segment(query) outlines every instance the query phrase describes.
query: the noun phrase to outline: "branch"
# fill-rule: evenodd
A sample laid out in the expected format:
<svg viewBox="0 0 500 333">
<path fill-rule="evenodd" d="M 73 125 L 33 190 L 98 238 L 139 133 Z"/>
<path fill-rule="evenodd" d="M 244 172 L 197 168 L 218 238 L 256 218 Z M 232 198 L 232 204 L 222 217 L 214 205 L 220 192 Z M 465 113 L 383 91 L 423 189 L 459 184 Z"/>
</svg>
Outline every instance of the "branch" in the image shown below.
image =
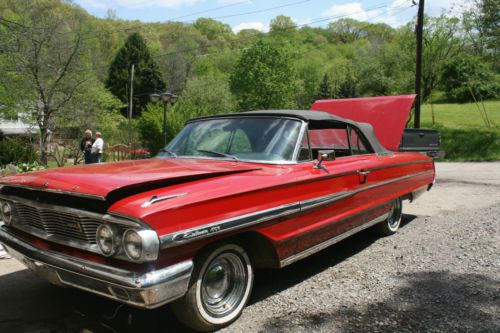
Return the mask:
<svg viewBox="0 0 500 333">
<path fill-rule="evenodd" d="M 50 102 L 53 96 L 55 90 L 59 83 L 62 79 L 67 73 L 70 65 L 78 50 L 80 45 L 81 37 L 80 33 L 77 33 L 77 39 L 73 49 L 71 53 L 66 62 L 65 62 L 59 75 L 53 84 L 48 96 L 50 104 Z"/>
<path fill-rule="evenodd" d="M 60 109 L 61 108 L 68 102 L 72 99 L 74 94 L 79 86 L 81 86 L 84 82 L 88 81 L 86 79 L 84 80 L 82 80 L 74 85 L 71 90 L 67 95 L 56 107 L 52 109 L 54 111 L 50 111 L 50 113 L 54 112 Z"/>
</svg>

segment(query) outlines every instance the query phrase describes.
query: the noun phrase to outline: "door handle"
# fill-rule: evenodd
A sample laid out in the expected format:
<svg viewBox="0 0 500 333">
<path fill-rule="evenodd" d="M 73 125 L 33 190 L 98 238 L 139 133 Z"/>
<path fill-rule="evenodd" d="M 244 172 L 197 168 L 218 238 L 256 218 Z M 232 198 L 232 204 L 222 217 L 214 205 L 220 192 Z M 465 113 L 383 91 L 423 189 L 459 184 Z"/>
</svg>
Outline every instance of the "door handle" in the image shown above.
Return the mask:
<svg viewBox="0 0 500 333">
<path fill-rule="evenodd" d="M 372 172 L 368 170 L 357 170 L 358 175 L 360 184 L 365 184 L 367 180 L 368 175 Z"/>
</svg>

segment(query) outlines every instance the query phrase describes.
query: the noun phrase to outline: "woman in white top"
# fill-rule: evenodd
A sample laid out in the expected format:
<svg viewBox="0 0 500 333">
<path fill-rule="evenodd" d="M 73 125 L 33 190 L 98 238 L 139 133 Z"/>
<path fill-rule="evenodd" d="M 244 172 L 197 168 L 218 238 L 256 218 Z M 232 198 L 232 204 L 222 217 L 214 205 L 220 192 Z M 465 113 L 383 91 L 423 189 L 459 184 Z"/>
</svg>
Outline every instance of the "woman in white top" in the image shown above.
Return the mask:
<svg viewBox="0 0 500 333">
<path fill-rule="evenodd" d="M 103 151 L 104 142 L 103 141 L 102 136 L 100 132 L 96 132 L 95 134 L 96 138 L 93 144 L 91 149 L 92 161 L 94 163 L 100 163 Z"/>
</svg>

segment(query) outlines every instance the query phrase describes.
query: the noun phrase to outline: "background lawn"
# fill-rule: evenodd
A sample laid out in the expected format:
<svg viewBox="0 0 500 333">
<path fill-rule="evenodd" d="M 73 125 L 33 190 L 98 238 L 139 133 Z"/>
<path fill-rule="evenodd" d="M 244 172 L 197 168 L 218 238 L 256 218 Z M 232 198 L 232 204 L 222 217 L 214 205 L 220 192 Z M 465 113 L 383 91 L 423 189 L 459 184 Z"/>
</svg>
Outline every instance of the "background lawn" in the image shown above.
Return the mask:
<svg viewBox="0 0 500 333">
<path fill-rule="evenodd" d="M 438 104 L 433 104 L 435 115 L 435 119 L 436 123 L 450 128 L 487 128 L 477 108 L 476 104 L 472 103 L 456 104 Z M 500 127 L 500 101 L 485 101 L 484 104 L 488 118 L 492 124 L 496 125 L 497 129 Z M 432 126 L 432 121 L 431 104 L 423 104 L 421 111 L 421 123 L 427 127 Z M 482 110 L 482 103 L 479 103 L 479 106 Z"/>
<path fill-rule="evenodd" d="M 446 155 L 444 160 L 465 161 L 485 161 L 500 160 L 500 101 L 488 101 L 483 103 L 491 125 L 489 129 L 474 103 L 454 104 L 434 104 L 435 120 L 435 125 L 432 124 L 431 107 L 430 103 L 422 106 L 421 124 L 423 128 L 436 128 L 440 131 L 442 143 L 441 148 L 445 151 Z M 481 102 L 479 105 L 482 108 Z"/>
</svg>

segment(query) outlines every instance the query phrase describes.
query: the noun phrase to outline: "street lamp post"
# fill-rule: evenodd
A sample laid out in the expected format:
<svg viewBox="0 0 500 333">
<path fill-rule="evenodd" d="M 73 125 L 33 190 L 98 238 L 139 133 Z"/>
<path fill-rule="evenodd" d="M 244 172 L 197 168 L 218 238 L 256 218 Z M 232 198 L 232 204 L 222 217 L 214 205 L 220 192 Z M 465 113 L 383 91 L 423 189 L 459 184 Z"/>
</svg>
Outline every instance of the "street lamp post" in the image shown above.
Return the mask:
<svg viewBox="0 0 500 333">
<path fill-rule="evenodd" d="M 160 93 L 156 93 L 150 94 L 150 101 L 154 103 L 160 102 L 160 98 L 162 100 L 163 104 L 163 133 L 164 146 L 168 145 L 167 144 L 167 112 L 168 104 L 174 105 L 177 100 L 178 96 L 170 92 L 164 92 Z"/>
</svg>

